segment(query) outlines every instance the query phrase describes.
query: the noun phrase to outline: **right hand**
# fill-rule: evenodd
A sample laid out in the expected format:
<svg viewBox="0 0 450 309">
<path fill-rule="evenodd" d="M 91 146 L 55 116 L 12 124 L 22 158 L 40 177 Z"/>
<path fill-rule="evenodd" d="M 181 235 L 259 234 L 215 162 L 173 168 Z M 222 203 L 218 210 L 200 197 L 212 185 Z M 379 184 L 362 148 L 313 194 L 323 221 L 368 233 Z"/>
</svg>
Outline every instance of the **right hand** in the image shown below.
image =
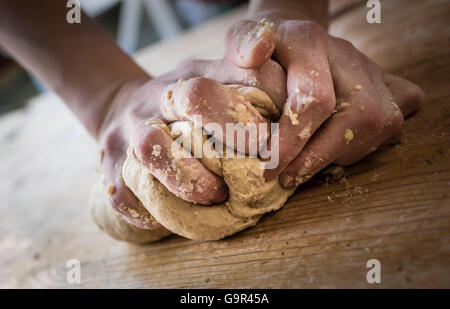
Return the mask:
<svg viewBox="0 0 450 309">
<path fill-rule="evenodd" d="M 125 185 L 121 173 L 122 166 L 127 154 L 127 149 L 131 145 L 138 160 L 147 167 L 150 171 L 170 192 L 187 201 L 204 205 L 209 205 L 222 202 L 228 197 L 228 190 L 223 180 L 212 173 L 189 153 L 180 158 L 175 158 L 170 151 L 175 142 L 167 130 L 167 125 L 176 120 L 188 120 L 195 121 L 194 114 L 202 115 L 204 122 L 215 122 L 225 127 L 225 122 L 234 122 L 219 112 L 230 105 L 239 103 L 239 96 L 231 95 L 221 84 L 241 84 L 249 86 L 256 86 L 266 92 L 279 107 L 286 98 L 284 70 L 275 62 L 269 61 L 258 69 L 244 69 L 236 67 L 226 60 L 219 61 L 193 61 L 172 72 L 155 79 L 143 78 L 128 81 L 119 88 L 111 99 L 104 114 L 98 139 L 101 147 L 101 162 L 110 203 L 113 208 L 123 215 L 128 222 L 144 229 L 154 229 L 158 227 L 149 217 L 147 210 L 140 204 L 135 196 Z M 255 109 L 252 113 L 255 123 L 265 121 Z M 184 176 L 192 172 L 198 176 L 194 179 Z M 166 112 L 169 106 L 175 107 L 170 112 Z"/>
<path fill-rule="evenodd" d="M 360 52 L 349 42 L 329 35 L 322 27 L 312 21 L 287 19 L 280 15 L 269 12 L 263 12 L 252 20 L 243 20 L 231 27 L 226 38 L 226 58 L 238 66 L 248 68 L 257 68 L 272 56 L 287 70 L 287 84 L 288 98 L 283 107 L 283 114 L 279 120 L 279 165 L 274 169 L 266 169 L 265 176 L 269 180 L 279 176 L 282 185 L 288 187 L 299 185 L 330 164 L 349 165 L 361 160 L 389 138 L 399 133 L 405 116 L 420 108 L 424 101 L 424 95 L 421 89 L 415 84 L 386 72 Z M 273 24 L 264 19 L 257 23 L 264 16 L 272 17 Z"/>
</svg>

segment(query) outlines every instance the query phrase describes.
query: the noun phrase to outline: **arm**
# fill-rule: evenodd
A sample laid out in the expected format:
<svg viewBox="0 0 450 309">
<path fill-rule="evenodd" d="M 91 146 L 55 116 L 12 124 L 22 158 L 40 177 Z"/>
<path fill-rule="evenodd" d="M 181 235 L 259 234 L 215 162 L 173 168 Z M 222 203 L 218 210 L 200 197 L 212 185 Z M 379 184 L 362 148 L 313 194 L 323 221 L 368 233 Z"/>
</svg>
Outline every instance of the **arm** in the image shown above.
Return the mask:
<svg viewBox="0 0 450 309">
<path fill-rule="evenodd" d="M 138 66 L 120 49 L 110 37 L 84 14 L 81 19 L 81 24 L 70 24 L 66 22 L 66 1 L 56 0 L 11 1 L 0 0 L 0 44 L 15 58 L 50 88 L 55 91 L 74 112 L 89 131 L 98 140 L 101 150 L 101 163 L 110 204 L 129 222 L 141 228 L 148 229 L 157 228 L 146 210 L 124 183 L 122 177 L 122 166 L 127 154 L 127 149 L 131 147 L 135 155 L 166 188 L 178 197 L 191 202 L 206 205 L 222 202 L 228 195 L 228 190 L 223 180 L 212 173 L 188 152 L 185 157 L 176 158 L 171 151 L 181 146 L 167 132 L 169 123 L 180 119 L 164 113 L 164 105 L 174 107 L 183 120 L 193 120 L 193 110 L 206 120 L 224 125 L 227 119 L 217 112 L 226 105 L 241 104 L 236 96 L 231 96 L 222 86 L 207 78 L 229 84 L 237 84 L 248 78 L 261 80 L 261 88 L 269 92 L 273 88 L 281 89 L 285 85 L 284 72 L 276 65 L 269 63 L 264 73 L 257 70 L 246 70 L 232 66 L 228 61 L 207 61 L 193 62 L 163 76 L 153 79 Z M 255 119 L 263 118 L 254 110 Z M 189 174 L 199 177 L 182 177 Z"/>
<path fill-rule="evenodd" d="M 283 19 L 306 20 L 314 21 L 321 25 L 324 29 L 328 29 L 329 20 L 328 11 L 328 0 L 303 1 L 301 0 L 296 1 L 286 0 L 272 1 L 274 0 L 252 0 L 250 3 L 248 14 L 252 19 L 256 19 L 265 17 L 271 20 Z"/>
<path fill-rule="evenodd" d="M 67 9 L 65 1 L 47 1 L 43 0 L 23 1 L 16 1 L 0 0 L 0 43 L 13 57 L 47 86 L 57 93 L 76 115 L 94 137 L 98 138 L 101 125 L 112 97 L 126 81 L 135 80 L 147 80 L 151 77 L 146 73 L 127 55 L 118 47 L 110 36 L 85 15 L 81 16 L 81 24 L 69 24 L 66 20 Z"/>
<path fill-rule="evenodd" d="M 163 80 L 153 79 L 116 45 L 113 39 L 102 30 L 86 15 L 82 15 L 81 24 L 70 24 L 66 22 L 66 1 L 52 0 L 14 1 L 0 0 L 0 44 L 20 63 L 60 96 L 94 137 L 98 140 L 101 150 L 101 162 L 110 204 L 132 224 L 145 229 L 157 228 L 146 210 L 124 183 L 121 174 L 121 168 L 127 154 L 127 148 L 131 145 L 140 158 L 163 184 L 173 193 L 186 200 L 203 204 L 209 204 L 223 201 L 227 196 L 227 189 L 223 181 L 208 170 L 195 158 L 189 157 L 178 160 L 172 157 L 166 158 L 174 141 L 164 130 L 165 123 L 159 121 L 157 125 L 145 126 L 146 121 L 152 118 L 163 119 L 160 110 L 164 88 L 189 72 L 178 71 L 173 73 L 177 78 Z M 180 190 L 185 180 L 160 172 L 172 166 L 180 166 L 197 171 L 200 176 L 194 181 L 198 182 L 199 191 L 185 192 Z M 152 157 L 153 147 L 157 145 L 161 150 L 161 156 Z"/>
</svg>

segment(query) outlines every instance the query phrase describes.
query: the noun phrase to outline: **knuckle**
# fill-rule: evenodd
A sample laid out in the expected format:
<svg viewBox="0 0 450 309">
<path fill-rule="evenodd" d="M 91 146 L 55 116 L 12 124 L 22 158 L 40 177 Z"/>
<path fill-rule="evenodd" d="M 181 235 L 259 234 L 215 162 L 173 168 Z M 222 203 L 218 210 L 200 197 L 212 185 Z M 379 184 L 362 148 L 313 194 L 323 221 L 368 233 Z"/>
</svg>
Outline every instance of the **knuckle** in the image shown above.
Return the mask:
<svg viewBox="0 0 450 309">
<path fill-rule="evenodd" d="M 424 104 L 425 95 L 421 88 L 415 84 L 409 82 L 408 86 L 404 88 L 405 93 L 404 94 L 408 101 L 416 102 L 418 107 L 420 107 Z"/>
<path fill-rule="evenodd" d="M 316 97 L 315 105 L 318 112 L 324 115 L 328 116 L 332 114 L 335 108 L 336 104 L 336 100 L 334 94 L 329 91 L 321 91 L 314 94 L 315 99 Z"/>
<path fill-rule="evenodd" d="M 302 28 L 303 31 L 307 31 L 314 34 L 325 35 L 325 31 L 322 26 L 320 26 L 317 22 L 311 21 L 298 21 L 298 26 Z"/>
<path fill-rule="evenodd" d="M 350 50 L 354 50 L 356 49 L 352 42 L 349 41 L 341 38 L 334 38 L 334 42 L 341 48 L 349 51 Z"/>
<path fill-rule="evenodd" d="M 138 156 L 142 159 L 148 158 L 152 155 L 153 151 L 153 145 L 160 144 L 160 141 L 162 141 L 164 132 L 158 128 L 149 128 L 145 133 L 141 133 L 134 146 L 135 151 L 136 151 Z"/>
<path fill-rule="evenodd" d="M 383 111 L 377 102 L 370 102 L 365 107 L 365 111 L 362 116 L 357 118 L 359 127 L 364 129 L 369 135 L 374 135 L 381 131 L 384 126 L 386 122 L 386 117 Z"/>
<path fill-rule="evenodd" d="M 287 20 L 281 23 L 281 27 L 282 31 L 286 33 L 286 35 L 291 36 L 298 36 L 302 37 L 302 39 L 314 41 L 318 39 L 326 40 L 327 34 L 323 27 L 317 23 L 313 21 Z"/>
<path fill-rule="evenodd" d="M 106 153 L 109 153 L 115 151 L 119 148 L 120 148 L 122 139 L 122 133 L 119 127 L 114 127 L 107 131 L 106 133 L 102 144 Z"/>
<path fill-rule="evenodd" d="M 203 77 L 195 77 L 186 81 L 184 94 L 187 101 L 187 106 L 192 107 L 197 106 L 201 101 L 204 96 L 208 94 L 208 92 L 216 86 L 214 82 L 210 79 Z"/>
</svg>

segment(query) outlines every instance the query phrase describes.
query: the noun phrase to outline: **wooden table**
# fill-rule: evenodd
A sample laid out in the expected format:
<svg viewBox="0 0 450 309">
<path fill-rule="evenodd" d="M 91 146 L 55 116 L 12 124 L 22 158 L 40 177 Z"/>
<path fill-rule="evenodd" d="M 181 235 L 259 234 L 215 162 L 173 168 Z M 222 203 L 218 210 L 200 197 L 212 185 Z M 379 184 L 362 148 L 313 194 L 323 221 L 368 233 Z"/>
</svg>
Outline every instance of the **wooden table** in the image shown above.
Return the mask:
<svg viewBox="0 0 450 309">
<path fill-rule="evenodd" d="M 100 231 L 91 220 L 87 203 L 89 191 L 96 175 L 98 153 L 94 142 L 61 102 L 51 93 L 32 100 L 26 109 L 0 117 L 0 287 L 242 287 L 265 288 L 344 287 L 372 288 L 385 287 L 450 287 L 450 94 L 449 3 L 445 1 L 416 1 L 415 6 L 406 1 L 382 1 L 382 24 L 372 26 L 365 21 L 366 7 L 359 6 L 343 11 L 333 20 L 331 32 L 348 39 L 386 69 L 418 83 L 427 94 L 426 106 L 407 121 L 398 143 L 391 143 L 361 162 L 345 170 L 346 179 L 332 180 L 328 175 L 320 175 L 299 189 L 282 210 L 268 215 L 255 227 L 221 241 L 213 242 L 193 241 L 174 236 L 155 244 L 140 246 L 117 242 Z M 183 35 L 179 40 L 160 43 L 143 50 L 135 58 L 155 75 L 168 71 L 187 59 L 197 57 L 217 58 L 221 56 L 222 38 L 228 25 L 245 15 L 242 9 L 208 23 Z M 69 285 L 66 281 L 66 262 L 73 257 L 81 262 L 81 285 Z M 382 284 L 367 284 L 366 279 L 366 262 L 373 257 L 381 262 Z"/>
</svg>

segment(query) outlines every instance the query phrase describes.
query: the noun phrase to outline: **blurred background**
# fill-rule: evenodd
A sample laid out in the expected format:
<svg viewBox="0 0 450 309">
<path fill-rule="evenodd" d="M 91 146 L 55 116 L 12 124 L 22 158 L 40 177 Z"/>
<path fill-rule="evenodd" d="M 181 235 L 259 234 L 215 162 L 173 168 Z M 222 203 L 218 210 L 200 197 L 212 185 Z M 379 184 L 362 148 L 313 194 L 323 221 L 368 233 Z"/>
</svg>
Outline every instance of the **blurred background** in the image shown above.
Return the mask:
<svg viewBox="0 0 450 309">
<path fill-rule="evenodd" d="M 248 1 L 242 0 L 211 1 L 205 0 L 80 0 L 82 9 L 112 35 L 126 52 L 130 54 L 143 47 L 161 40 L 167 40 L 175 37 L 185 30 L 200 24 L 213 17 L 224 13 Z M 45 91 L 46 89 L 0 48 L 0 114 L 24 106 L 29 98 Z"/>
</svg>

